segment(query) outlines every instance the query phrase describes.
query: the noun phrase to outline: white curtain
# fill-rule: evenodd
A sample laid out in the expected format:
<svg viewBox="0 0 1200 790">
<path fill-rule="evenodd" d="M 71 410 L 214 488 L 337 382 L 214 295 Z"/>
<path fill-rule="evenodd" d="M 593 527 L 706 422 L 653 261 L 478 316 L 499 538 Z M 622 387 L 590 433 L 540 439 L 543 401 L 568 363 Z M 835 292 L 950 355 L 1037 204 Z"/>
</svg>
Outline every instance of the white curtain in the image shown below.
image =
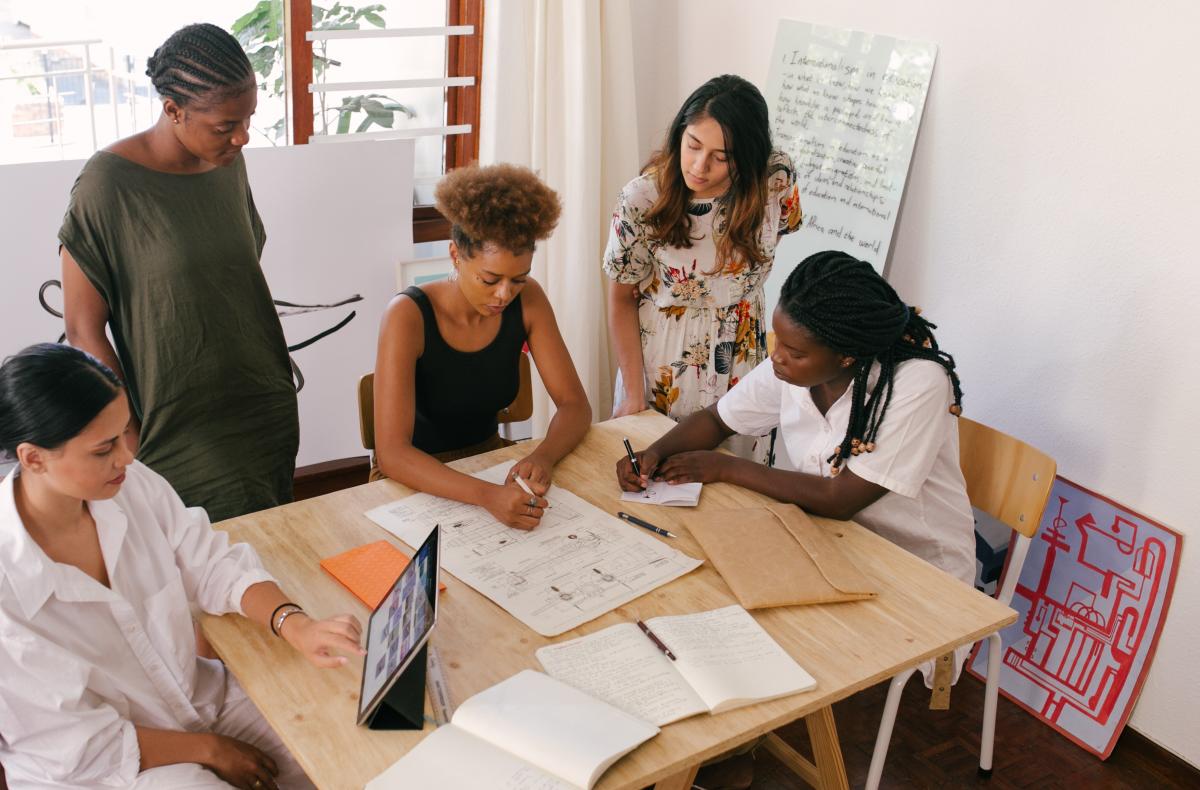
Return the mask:
<svg viewBox="0 0 1200 790">
<path fill-rule="evenodd" d="M 612 378 L 605 313 L 605 278 L 601 270 L 601 258 L 619 189 L 638 172 L 638 157 L 630 0 L 488 0 L 485 11 L 481 99 L 480 162 L 508 162 L 532 167 L 561 198 L 564 210 L 554 235 L 537 247 L 532 274 L 546 290 L 597 420 L 611 414 Z M 536 375 L 533 436 L 543 436 L 554 407 Z"/>
</svg>

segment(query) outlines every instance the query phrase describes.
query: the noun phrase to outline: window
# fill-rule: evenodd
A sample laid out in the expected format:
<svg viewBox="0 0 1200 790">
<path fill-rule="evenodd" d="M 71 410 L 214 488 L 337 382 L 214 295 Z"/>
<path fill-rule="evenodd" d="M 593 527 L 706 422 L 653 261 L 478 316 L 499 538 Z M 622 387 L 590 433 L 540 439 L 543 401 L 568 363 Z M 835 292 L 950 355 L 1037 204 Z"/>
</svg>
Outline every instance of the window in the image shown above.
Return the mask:
<svg viewBox="0 0 1200 790">
<path fill-rule="evenodd" d="M 445 171 L 477 159 L 483 0 L 422 0 L 354 5 L 303 0 L 209 0 L 204 6 L 204 19 L 234 32 L 250 56 L 259 78 L 259 104 L 252 127 L 251 147 L 334 141 L 360 134 L 416 138 L 415 242 L 448 238 L 448 225 L 431 206 L 433 186 Z M 151 0 L 0 0 L 0 164 L 89 157 L 95 150 L 152 125 L 159 116 L 161 103 L 145 75 L 146 60 L 171 32 L 197 20 L 188 5 Z"/>
<path fill-rule="evenodd" d="M 291 55 L 291 136 L 296 143 L 331 144 L 363 134 L 376 138 L 410 137 L 416 140 L 414 242 L 449 238 L 449 226 L 431 205 L 433 186 L 445 171 L 477 159 L 483 0 L 441 0 L 409 5 L 386 19 L 380 5 L 352 8 L 339 3 L 327 9 L 305 0 L 291 0 L 287 38 Z"/>
<path fill-rule="evenodd" d="M 116 140 L 152 126 L 160 116 L 161 102 L 145 74 L 147 59 L 171 32 L 196 21 L 195 10 L 184 4 L 144 0 L 4 0 L 0 2 L 0 163 L 10 163 L 85 158 Z M 204 19 L 228 29 L 254 6 L 255 0 L 210 0 L 205 4 Z M 284 99 L 262 90 L 251 145 L 272 145 L 278 142 L 263 131 L 263 119 L 284 116 Z M 277 27 L 282 35 L 282 17 Z"/>
</svg>

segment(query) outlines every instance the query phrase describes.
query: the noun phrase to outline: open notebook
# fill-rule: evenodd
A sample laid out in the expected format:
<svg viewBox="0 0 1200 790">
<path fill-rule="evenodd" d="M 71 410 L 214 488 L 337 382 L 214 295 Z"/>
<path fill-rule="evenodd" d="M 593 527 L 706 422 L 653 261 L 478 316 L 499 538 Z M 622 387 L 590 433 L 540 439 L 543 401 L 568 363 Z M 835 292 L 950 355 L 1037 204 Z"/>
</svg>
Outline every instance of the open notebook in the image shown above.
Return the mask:
<svg viewBox="0 0 1200 790">
<path fill-rule="evenodd" d="M 435 730 L 391 767 L 367 784 L 366 790 L 407 790 L 411 788 L 438 788 L 442 790 L 553 790 L 590 789 L 610 764 L 658 733 L 659 729 L 544 674 L 527 669 L 471 697 L 455 710 L 451 723 Z"/>
<path fill-rule="evenodd" d="M 702 712 L 715 713 L 812 689 L 816 683 L 740 605 L 695 614 L 656 617 L 645 623 L 677 658 L 671 662 L 634 623 L 619 624 L 581 638 L 543 647 L 535 653 L 547 673 L 634 716 L 661 726 Z"/>
</svg>

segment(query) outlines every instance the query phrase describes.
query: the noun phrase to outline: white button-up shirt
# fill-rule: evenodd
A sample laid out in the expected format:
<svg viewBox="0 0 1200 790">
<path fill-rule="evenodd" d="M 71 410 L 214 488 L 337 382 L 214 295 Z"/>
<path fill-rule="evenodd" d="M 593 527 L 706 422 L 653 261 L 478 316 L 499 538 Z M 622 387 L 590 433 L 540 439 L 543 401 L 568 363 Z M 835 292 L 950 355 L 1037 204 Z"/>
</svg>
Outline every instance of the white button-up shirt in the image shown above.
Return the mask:
<svg viewBox="0 0 1200 790">
<path fill-rule="evenodd" d="M 213 725 L 225 695 L 224 669 L 217 663 L 197 658 L 190 603 L 213 615 L 241 611 L 241 599 L 248 586 L 272 579 L 249 544 L 230 544 L 225 533 L 213 530 L 202 508 L 186 508 L 166 480 L 136 461 L 127 468 L 125 482 L 114 499 L 89 502 L 111 587 L 107 588 L 76 567 L 51 561 L 26 531 L 14 503 L 15 469 L 0 485 L 0 756 L 11 788 L 126 787 L 133 783 L 141 763 L 134 725 L 181 731 L 207 731 Z"/>
<path fill-rule="evenodd" d="M 953 399 L 949 379 L 941 365 L 928 360 L 908 360 L 897 365 L 892 398 L 875 440 L 875 451 L 850 457 L 846 465 L 857 476 L 889 490 L 882 497 L 854 516 L 855 521 L 965 582 L 972 585 L 975 576 L 974 521 L 959 463 L 957 418 L 948 412 Z M 727 426 L 742 434 L 761 435 L 778 426 L 778 436 L 799 472 L 829 477 L 829 458 L 844 439 L 849 419 L 852 391 L 850 387 L 822 416 L 807 388 L 789 384 L 776 377 L 769 359 L 757 367 L 718 401 L 718 413 Z M 877 362 L 868 378 L 868 393 L 873 391 L 880 370 Z"/>
</svg>

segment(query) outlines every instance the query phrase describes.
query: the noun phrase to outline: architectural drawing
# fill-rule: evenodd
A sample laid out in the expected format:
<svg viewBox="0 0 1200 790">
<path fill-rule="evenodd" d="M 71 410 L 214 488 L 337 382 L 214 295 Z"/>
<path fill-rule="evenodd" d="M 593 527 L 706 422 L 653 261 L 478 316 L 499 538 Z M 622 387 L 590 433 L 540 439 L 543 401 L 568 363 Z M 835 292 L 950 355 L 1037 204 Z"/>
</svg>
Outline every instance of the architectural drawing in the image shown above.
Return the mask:
<svg viewBox="0 0 1200 790">
<path fill-rule="evenodd" d="M 568 631 L 698 567 L 702 562 L 680 553 L 653 536 L 623 522 L 568 491 L 552 486 L 546 497 L 551 504 L 537 529 L 527 531 L 512 529 L 496 521 L 485 509 L 420 493 L 367 512 L 367 516 L 411 546 L 419 546 L 434 526 L 442 528 L 442 568 L 483 594 L 542 635 L 553 636 Z M 512 464 L 506 463 L 479 473 L 475 476 L 499 484 Z"/>
</svg>

